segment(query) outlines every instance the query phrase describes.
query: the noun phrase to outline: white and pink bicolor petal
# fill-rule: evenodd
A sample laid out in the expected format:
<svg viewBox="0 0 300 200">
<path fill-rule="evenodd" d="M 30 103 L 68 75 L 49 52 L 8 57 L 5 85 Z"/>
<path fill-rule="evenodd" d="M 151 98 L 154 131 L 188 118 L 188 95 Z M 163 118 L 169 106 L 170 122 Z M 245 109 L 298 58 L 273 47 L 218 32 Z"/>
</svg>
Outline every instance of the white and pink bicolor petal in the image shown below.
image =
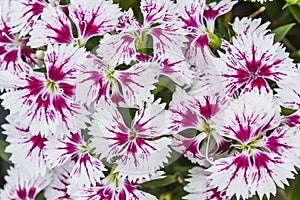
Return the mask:
<svg viewBox="0 0 300 200">
<path fill-rule="evenodd" d="M 122 91 L 122 95 L 125 101 L 128 106 L 140 105 L 144 101 L 148 101 L 153 99 L 153 96 L 150 91 L 155 89 L 155 85 L 158 81 L 158 74 L 159 72 L 157 64 L 149 62 L 147 63 L 138 63 L 134 65 L 128 69 L 123 71 L 119 70 L 114 72 L 114 76 L 118 81 L 120 83 L 120 87 Z"/>
<path fill-rule="evenodd" d="M 128 179 L 121 178 L 114 174 L 110 174 L 110 175 L 93 187 L 81 187 L 81 188 L 70 185 L 68 188 L 68 192 L 72 198 L 73 199 L 88 199 L 115 200 L 137 200 L 141 199 L 146 200 L 154 200 L 158 199 L 154 196 L 148 193 L 142 191 L 135 187 L 130 183 Z M 114 176 L 116 177 L 111 177 Z"/>
<path fill-rule="evenodd" d="M 196 112 L 193 110 L 189 108 L 189 100 L 193 98 L 187 94 L 184 90 L 178 87 L 177 87 L 175 92 L 173 95 L 172 101 L 170 103 L 171 118 L 171 122 L 169 126 L 170 131 L 178 132 L 191 128 L 200 128 L 201 120 L 201 116 L 198 116 Z"/>
<path fill-rule="evenodd" d="M 261 24 L 262 19 L 261 18 L 255 19 L 251 19 L 247 17 L 243 17 L 242 19 L 236 18 L 235 19 L 233 24 L 232 25 L 233 30 L 234 30 L 237 35 L 250 35 L 248 36 L 255 35 L 261 35 L 265 36 L 270 31 L 266 28 L 270 25 L 270 22 L 267 22 L 263 24 Z"/>
<path fill-rule="evenodd" d="M 154 27 L 149 30 L 148 34 L 152 36 L 153 42 L 153 47 L 154 55 L 164 56 L 164 55 L 168 54 L 172 55 L 173 54 L 183 56 L 183 52 L 180 49 L 184 47 L 184 43 L 188 41 L 185 35 L 186 35 L 185 31 L 179 27 L 176 26 L 172 24 L 163 24 L 158 26 Z"/>
<path fill-rule="evenodd" d="M 172 1 L 168 0 L 142 0 L 141 3 L 141 10 L 144 17 L 144 25 L 147 26 L 158 23 L 167 23 L 171 21 L 176 16 L 172 16 L 172 11 L 174 10 L 175 6 L 175 5 Z"/>
<path fill-rule="evenodd" d="M 11 20 L 10 25 L 12 28 L 12 33 L 20 33 L 20 37 L 24 37 L 25 36 L 31 31 L 33 26 L 34 26 L 38 19 L 40 17 L 44 10 L 47 6 L 47 2 L 44 0 L 22 0 L 18 1 L 12 1 L 12 13 L 11 11 L 12 21 Z"/>
<path fill-rule="evenodd" d="M 23 169 L 18 167 L 10 167 L 7 172 L 9 173 L 5 177 L 6 184 L 4 185 L 4 189 L 0 190 L 0 195 L 1 199 L 14 200 L 18 199 L 27 200 L 34 200 L 38 193 L 44 189 L 51 181 L 51 174 L 47 174 L 46 176 L 42 177 L 43 176 L 31 177 L 27 175 L 29 174 L 24 173 Z"/>
<path fill-rule="evenodd" d="M 187 138 L 179 134 L 174 136 L 171 147 L 175 150 L 183 155 L 187 158 L 193 163 L 196 163 L 203 166 L 205 163 L 206 156 L 204 151 L 202 152 L 200 151 L 204 149 L 200 147 L 203 145 L 204 141 L 207 137 L 206 135 L 202 134 L 197 135 L 191 138 Z M 195 135 L 197 131 L 195 129 L 194 134 Z"/>
<path fill-rule="evenodd" d="M 85 185 L 87 186 L 91 185 L 95 185 L 97 181 L 99 181 L 101 177 L 104 177 L 103 171 L 105 170 L 104 166 L 101 161 L 94 157 L 90 152 L 91 150 L 87 142 L 84 141 L 80 133 L 70 133 L 69 137 L 66 134 L 63 138 L 59 139 L 55 139 L 49 140 L 46 144 L 46 160 L 50 163 L 52 167 L 64 165 L 67 162 L 73 161 L 75 163 L 70 173 L 70 178 L 69 180 L 71 184 L 75 184 L 81 186 Z"/>
<path fill-rule="evenodd" d="M 217 17 L 218 17 L 230 11 L 232 8 L 238 1 L 227 0 L 223 0 L 218 3 L 214 2 L 209 4 L 205 7 L 203 15 L 205 19 L 207 28 L 209 32 L 214 32 L 215 21 Z"/>
<path fill-rule="evenodd" d="M 35 25 L 34 24 L 33 29 L 30 33 L 30 37 L 31 36 L 29 40 L 28 45 L 33 48 L 41 47 L 45 45 L 52 44 L 52 45 L 57 44 L 70 44 L 73 42 L 72 27 L 70 20 L 69 20 L 67 15 L 58 7 L 47 6 L 44 10 L 41 16 L 41 19 L 37 21 Z"/>
<path fill-rule="evenodd" d="M 280 88 L 276 89 L 277 94 L 275 95 L 277 96 L 279 100 L 281 105 L 285 107 L 290 109 L 299 110 L 300 108 L 300 85 L 298 79 L 299 81 L 300 76 L 300 72 L 295 72 L 291 74 L 291 76 L 286 78 L 283 82 L 278 84 Z"/>
<path fill-rule="evenodd" d="M 292 62 L 285 50 L 279 43 L 273 44 L 273 37 L 267 37 L 263 35 L 252 35 L 250 36 L 246 35 L 241 35 L 233 39 L 233 43 L 230 47 L 230 50 L 225 53 L 220 53 L 220 58 L 214 59 L 214 63 L 218 70 L 218 74 L 221 78 L 224 84 L 226 93 L 231 94 L 235 92 L 241 88 L 243 93 L 256 89 L 263 93 L 265 91 L 270 92 L 271 90 L 267 80 L 268 79 L 275 81 L 280 84 L 284 78 L 290 76 L 295 65 Z"/>
<path fill-rule="evenodd" d="M 200 167 L 195 167 L 190 170 L 189 171 L 189 176 L 191 176 L 185 180 L 189 183 L 184 187 L 184 190 L 188 192 L 189 194 L 183 197 L 183 199 L 190 200 L 200 199 L 203 200 L 229 200 L 230 198 L 226 195 L 226 191 L 220 191 L 216 188 L 211 185 L 211 180 L 207 177 L 211 174 L 210 173 L 205 171 L 205 169 Z"/>
<path fill-rule="evenodd" d="M 129 65 L 131 61 L 136 61 L 137 52 L 136 48 L 135 43 L 136 38 L 135 38 L 134 34 L 121 32 L 121 33 L 114 35 L 106 34 L 100 42 L 99 48 L 97 50 L 97 54 L 101 57 L 102 57 L 104 62 L 109 64 L 113 66 L 125 63 L 125 64 Z"/>
<path fill-rule="evenodd" d="M 33 135 L 29 132 L 29 128 L 23 128 L 12 122 L 14 121 L 10 120 L 10 124 L 2 125 L 5 130 L 3 133 L 8 136 L 7 137 L 6 141 L 10 143 L 6 148 L 5 152 L 11 153 L 10 159 L 16 166 L 20 166 L 24 169 L 24 173 L 34 176 L 38 176 L 40 175 L 44 177 L 48 169 L 48 165 L 45 159 L 45 153 L 44 155 L 45 147 L 45 143 L 47 139 L 39 134 L 37 135 Z"/>
<path fill-rule="evenodd" d="M 71 200 L 71 198 L 69 194 L 67 192 L 67 188 L 70 184 L 69 177 L 70 179 L 70 172 L 72 168 L 73 164 L 70 163 L 63 166 L 57 167 L 54 170 L 53 179 L 51 183 L 45 188 L 44 192 L 44 196 L 45 196 L 47 200 Z"/>
<path fill-rule="evenodd" d="M 85 62 L 81 65 L 78 71 L 76 79 L 76 100 L 83 104 L 83 103 L 87 103 L 88 106 L 92 103 L 98 103 L 100 99 L 105 99 L 109 97 L 110 88 L 112 84 L 106 75 L 108 66 L 100 59 L 94 56 L 89 55 Z"/>
<path fill-rule="evenodd" d="M 76 25 L 78 32 L 78 38 L 82 38 L 85 41 L 94 36 L 99 36 L 109 32 L 116 28 L 119 21 L 118 19 L 122 14 L 120 10 L 119 6 L 111 1 L 99 0 L 101 1 L 93 0 L 88 1 L 82 0 L 72 0 L 69 7 L 70 17 Z"/>
<path fill-rule="evenodd" d="M 96 106 L 95 121 L 91 128 L 91 135 L 93 135 L 92 145 L 95 149 L 95 151 L 101 154 L 101 158 L 106 158 L 107 161 L 118 164 L 116 170 L 125 176 L 127 176 L 131 179 L 139 174 L 141 179 L 142 177 L 147 179 L 166 162 L 170 152 L 170 148 L 168 146 L 171 142 L 171 138 L 165 137 L 170 133 L 166 128 L 168 117 L 168 112 L 164 110 L 164 104 L 160 104 L 157 100 L 156 102 L 147 104 L 138 110 L 131 124 L 131 127 L 126 126 L 121 115 L 115 106 L 115 105 L 102 102 Z"/>
<path fill-rule="evenodd" d="M 169 77 L 177 84 L 181 86 L 186 85 L 191 85 L 192 80 L 194 77 L 194 72 L 190 69 L 190 65 L 185 59 L 185 58 L 179 55 L 174 54 L 168 55 L 170 54 L 166 54 L 162 56 L 162 59 L 160 56 L 154 59 L 159 64 L 160 68 L 160 73 Z"/>
</svg>

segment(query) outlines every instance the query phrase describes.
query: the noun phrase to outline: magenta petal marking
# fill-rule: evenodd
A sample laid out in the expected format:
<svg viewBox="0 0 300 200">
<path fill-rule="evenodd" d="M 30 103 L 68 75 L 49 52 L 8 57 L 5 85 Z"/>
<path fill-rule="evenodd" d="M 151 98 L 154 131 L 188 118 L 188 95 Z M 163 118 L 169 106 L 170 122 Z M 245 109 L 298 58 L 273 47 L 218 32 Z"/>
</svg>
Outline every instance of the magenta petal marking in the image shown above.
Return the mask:
<svg viewBox="0 0 300 200">
<path fill-rule="evenodd" d="M 258 170 L 252 174 L 253 178 L 253 179 L 259 181 L 261 179 L 262 175 L 261 173 L 262 169 L 266 170 L 267 173 L 269 177 L 271 177 L 273 180 L 273 174 L 274 172 L 268 167 L 268 163 L 270 162 L 274 162 L 274 164 L 280 164 L 280 161 L 271 160 L 271 159 L 266 153 L 260 152 L 255 154 L 254 153 L 253 159 L 254 165 Z"/>
<path fill-rule="evenodd" d="M 200 159 L 202 160 L 204 158 L 200 152 L 200 143 L 203 140 L 199 141 L 199 140 L 192 138 L 194 139 L 185 138 L 181 138 L 179 143 L 175 146 L 174 147 L 182 148 L 182 146 L 184 147 L 182 151 L 183 154 L 188 157 L 192 156 L 194 158 Z"/>
<path fill-rule="evenodd" d="M 27 192 L 25 188 L 20 188 L 20 185 L 18 191 L 17 189 L 17 193 L 18 197 L 22 200 L 25 200 L 27 195 Z"/>
<path fill-rule="evenodd" d="M 219 106 L 218 101 L 219 103 L 219 99 L 216 99 L 215 102 L 211 102 L 213 101 L 211 97 L 209 96 L 203 96 L 204 101 L 203 105 L 198 99 L 192 99 L 196 101 L 197 102 L 194 102 L 190 101 L 191 108 L 192 107 L 194 107 L 204 119 L 208 120 L 212 119 L 210 118 L 215 115 L 219 110 L 220 109 Z"/>
<path fill-rule="evenodd" d="M 48 140 L 40 135 L 34 135 L 36 136 L 32 136 L 30 139 L 30 140 L 32 144 L 32 145 L 29 151 L 27 156 L 29 156 L 35 148 L 39 148 L 41 150 L 39 150 L 40 152 L 43 148 L 44 149 L 45 144 L 44 142 Z"/>
<path fill-rule="evenodd" d="M 172 119 L 171 124 L 169 128 L 173 131 L 177 131 L 180 129 L 180 125 L 183 128 L 194 128 L 198 126 L 200 120 L 199 119 L 196 113 L 189 109 L 187 109 L 183 111 L 178 109 L 174 110 L 172 108 L 172 113 L 171 117 Z"/>
<path fill-rule="evenodd" d="M 293 147 L 284 142 L 286 131 L 287 130 L 281 129 L 277 129 L 274 131 L 278 131 L 279 134 L 273 135 L 273 134 L 268 137 L 267 139 L 266 146 L 264 147 L 268 148 L 268 150 L 281 156 L 282 156 L 282 152 L 289 149 L 293 148 Z"/>
<path fill-rule="evenodd" d="M 293 114 L 285 117 L 285 122 L 288 126 L 293 127 L 294 127 L 300 124 L 300 115 L 298 114 Z M 300 108 L 300 105 L 299 106 Z"/>
<path fill-rule="evenodd" d="M 248 183 L 247 170 L 250 168 L 251 164 L 248 156 L 242 154 L 234 158 L 233 163 L 226 167 L 221 170 L 226 170 L 230 168 L 233 164 L 235 167 L 235 169 L 230 179 L 231 181 L 237 176 L 237 172 L 241 170 L 242 171 L 244 171 L 244 179 L 246 183 Z"/>
<path fill-rule="evenodd" d="M 33 199 L 35 196 L 36 190 L 37 189 L 33 187 L 31 188 L 30 189 L 28 193 L 28 197 Z"/>
</svg>

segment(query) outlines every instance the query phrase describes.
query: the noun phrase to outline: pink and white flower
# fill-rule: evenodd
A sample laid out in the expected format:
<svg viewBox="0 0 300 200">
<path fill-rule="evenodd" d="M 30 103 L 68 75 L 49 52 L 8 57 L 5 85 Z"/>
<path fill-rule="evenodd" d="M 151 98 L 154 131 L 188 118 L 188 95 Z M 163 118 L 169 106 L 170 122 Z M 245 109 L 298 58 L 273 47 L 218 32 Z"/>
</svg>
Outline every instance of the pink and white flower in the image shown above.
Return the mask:
<svg viewBox="0 0 300 200">
<path fill-rule="evenodd" d="M 9 120 L 10 124 L 4 124 L 3 127 L 6 130 L 3 132 L 7 137 L 6 141 L 10 143 L 5 150 L 6 152 L 11 153 L 10 160 L 17 166 L 22 166 L 24 173 L 30 175 L 37 176 L 41 175 L 43 178 L 48 170 L 48 166 L 45 159 L 44 149 L 47 139 L 39 134 L 37 135 L 33 135 L 29 132 L 29 128 L 23 128 L 13 123 L 13 121 Z"/>
<path fill-rule="evenodd" d="M 44 10 L 41 16 L 41 20 L 38 21 L 30 33 L 31 37 L 28 44 L 32 47 L 40 47 L 49 44 L 69 44 L 73 43 L 81 47 L 85 45 L 88 39 L 94 36 L 100 36 L 115 29 L 118 23 L 118 19 L 121 15 L 118 5 L 112 3 L 112 1 L 107 1 L 103 0 L 99 1 L 94 0 L 87 2 L 83 0 L 76 0 L 72 1 L 69 7 L 69 16 L 59 7 L 55 7 L 49 6 Z M 74 22 L 77 30 L 78 37 L 74 38 L 74 34 L 72 30 L 70 18 Z"/>
<path fill-rule="evenodd" d="M 282 105 L 287 108 L 291 109 L 298 110 L 300 109 L 300 86 L 299 82 L 300 76 L 300 70 L 293 73 L 292 73 L 290 77 L 288 77 L 278 84 L 280 88 L 276 89 L 277 93 L 276 95 L 279 99 Z"/>
<path fill-rule="evenodd" d="M 154 62 L 155 62 L 159 65 L 160 75 L 164 75 L 169 77 L 170 78 L 177 84 L 181 86 L 187 85 L 190 86 L 194 77 L 194 73 L 191 69 L 190 65 L 185 59 L 182 55 L 175 55 L 177 54 L 167 55 L 166 53 L 166 55 L 162 57 L 158 57 L 154 58 Z"/>
<path fill-rule="evenodd" d="M 140 6 L 143 14 L 144 20 L 143 24 L 138 23 L 133 17 L 133 13 L 131 10 L 125 13 L 121 18 L 120 23 L 120 27 L 123 27 L 126 20 L 130 19 L 131 22 L 129 26 L 121 30 L 118 34 L 112 35 L 107 35 L 101 40 L 99 48 L 97 51 L 98 55 L 103 58 L 105 62 L 111 65 L 128 64 L 132 61 L 136 61 L 139 54 L 146 54 L 153 50 L 154 57 L 161 56 L 163 57 L 168 54 L 179 54 L 183 55 L 180 49 L 185 46 L 183 43 L 187 41 L 185 37 L 185 32 L 180 27 L 176 25 L 173 14 L 166 12 L 173 9 L 174 9 L 174 3 L 168 0 L 151 1 L 142 1 Z M 154 12 L 159 11 L 159 14 Z"/>
<path fill-rule="evenodd" d="M 284 189 L 284 184 L 288 184 L 287 179 L 294 177 L 295 167 L 299 165 L 299 136 L 296 129 L 292 129 L 284 126 L 278 127 L 281 121 L 279 105 L 274 102 L 272 95 L 268 94 L 258 94 L 258 92 L 253 92 L 242 95 L 239 99 L 232 102 L 224 113 L 224 118 L 217 122 L 218 130 L 222 136 L 232 140 L 231 148 L 234 155 L 217 159 L 207 171 L 211 173 L 209 177 L 212 186 L 217 188 L 218 191 L 225 191 L 229 198 L 233 197 L 246 199 L 257 193 L 261 200 L 265 194 L 269 200 L 270 193 L 276 195 L 276 185 Z"/>
<path fill-rule="evenodd" d="M 16 119 L 22 127 L 29 127 L 29 131 L 35 135 L 49 136 L 51 134 L 59 135 L 59 132 L 66 132 L 62 130 L 67 130 L 76 132 L 79 127 L 85 126 L 83 121 L 86 121 L 84 108 L 74 102 L 75 98 L 75 83 L 77 68 L 85 59 L 86 55 L 83 49 L 78 49 L 71 46 L 62 45 L 60 46 L 57 45 L 53 46 L 49 45 L 47 50 L 45 53 L 45 63 L 46 73 L 35 72 L 31 70 L 29 73 L 19 77 L 15 77 L 11 80 L 2 79 L 1 84 L 5 86 L 10 83 L 10 87 L 16 89 L 2 95 L 3 103 L 3 107 L 10 109 L 11 113 L 18 117 Z M 5 78 L 7 75 L 12 76 L 8 72 L 0 71 Z"/>
<path fill-rule="evenodd" d="M 70 183 L 81 186 L 86 185 L 86 186 L 95 185 L 97 181 L 99 181 L 101 177 L 104 177 L 103 171 L 105 170 L 103 163 L 95 157 L 93 151 L 87 142 L 84 141 L 82 136 L 78 133 L 71 133 L 68 135 L 66 135 L 62 138 L 49 140 L 46 144 L 46 160 L 50 163 L 51 167 L 61 166 L 62 165 L 69 161 L 73 161 L 74 165 L 70 174 Z"/>
<path fill-rule="evenodd" d="M 267 29 L 270 24 L 270 22 L 267 22 L 263 24 L 261 24 L 262 19 L 261 18 L 255 19 L 253 19 L 246 17 L 241 18 L 243 19 L 235 18 L 234 23 L 232 23 L 232 27 L 234 31 L 238 36 L 247 35 L 251 36 L 252 35 L 261 35 L 267 37 L 272 37 L 274 36 L 270 35 L 267 34 L 270 30 Z"/>
<path fill-rule="evenodd" d="M 67 193 L 68 187 L 71 184 L 69 180 L 70 179 L 70 175 L 72 168 L 73 164 L 69 164 L 71 163 L 58 167 L 54 168 L 53 179 L 50 184 L 46 187 L 44 191 L 45 191 L 44 194 L 47 200 L 71 200 L 71 198 L 69 194 Z"/>
<path fill-rule="evenodd" d="M 181 153 L 193 162 L 197 162 L 198 164 L 203 165 L 205 160 L 224 147 L 225 140 L 212 128 L 213 124 L 212 118 L 219 113 L 226 103 L 226 99 L 219 96 L 202 95 L 196 96 L 190 96 L 183 90 L 178 87 L 173 95 L 173 98 L 170 104 L 171 118 L 170 116 L 171 122 L 168 128 L 173 132 L 178 133 L 182 132 L 182 134 L 176 134 L 173 141 L 172 148 Z"/>
<path fill-rule="evenodd" d="M 24 37 L 25 36 L 31 31 L 33 26 L 34 26 L 38 19 L 40 17 L 44 10 L 47 6 L 47 2 L 44 0 L 17 0 L 15 1 L 11 1 L 12 5 L 12 20 L 10 24 L 12 28 L 11 32 L 14 33 L 20 33 L 20 37 Z M 54 2 L 56 1 L 58 4 L 58 0 L 49 0 Z"/>
<path fill-rule="evenodd" d="M 87 60 L 87 62 L 82 65 L 77 76 L 76 97 L 79 102 L 89 104 L 93 102 L 97 104 L 101 99 L 109 99 L 118 105 L 125 104 L 128 106 L 135 106 L 153 98 L 153 95 L 149 92 L 155 88 L 154 84 L 158 82 L 157 78 L 158 74 L 158 69 L 157 64 L 149 62 L 145 63 L 138 63 L 125 70 L 118 70 L 114 67 L 107 64 L 95 56 L 90 56 Z"/>
<path fill-rule="evenodd" d="M 205 171 L 203 168 L 199 167 L 195 167 L 190 170 L 189 171 L 189 176 L 191 176 L 192 177 L 185 179 L 188 183 L 184 188 L 189 194 L 183 197 L 183 199 L 190 200 L 200 199 L 203 200 L 229 200 L 230 198 L 226 195 L 226 191 L 218 191 L 217 188 L 216 188 L 211 185 L 211 180 L 207 177 L 211 174 L 210 173 Z"/>
<path fill-rule="evenodd" d="M 6 183 L 3 189 L 0 191 L 0 195 L 1 199 L 14 200 L 18 199 L 19 200 L 34 200 L 38 193 L 42 190 L 50 183 L 51 179 L 51 178 L 50 174 L 48 174 L 44 177 L 41 176 L 33 177 L 28 176 L 23 170 L 22 168 L 11 167 L 7 170 L 8 174 L 5 178 Z"/>
<path fill-rule="evenodd" d="M 19 34 L 15 33 L 12 33 L 12 29 L 9 23 L 11 20 L 10 14 L 11 12 L 11 7 L 7 1 L 1 6 L 0 11 L 0 33 L 1 31 L 0 38 L 0 70 L 7 70 L 13 73 L 17 74 L 29 70 L 21 63 L 25 62 L 32 67 L 37 63 L 34 59 L 34 53 L 26 47 L 26 43 L 28 42 L 28 38 L 19 38 Z"/>
<path fill-rule="evenodd" d="M 109 175 L 95 186 L 93 187 L 86 187 L 80 188 L 72 186 L 68 186 L 68 193 L 71 195 L 72 199 L 81 200 L 87 199 L 100 200 L 141 200 L 139 199 L 148 200 L 156 200 L 156 197 L 148 193 L 142 191 L 132 185 L 129 181 L 130 180 L 120 177 L 119 178 L 119 174 L 112 171 Z"/>
<path fill-rule="evenodd" d="M 54 45 L 55 44 L 70 44 L 73 42 L 73 38 L 71 24 L 70 20 L 69 20 L 67 15 L 58 7 L 47 6 L 44 10 L 41 16 L 41 19 L 37 21 L 35 25 L 34 24 L 33 29 L 30 33 L 30 39 L 28 43 L 29 47 L 36 48 L 44 46 L 50 44 Z"/>
<path fill-rule="evenodd" d="M 101 158 L 105 158 L 109 163 L 117 165 L 116 169 L 121 175 L 128 176 L 130 180 L 135 177 L 148 179 L 167 162 L 167 159 L 170 155 L 170 149 L 171 139 L 167 137 L 170 133 L 167 128 L 169 114 L 167 110 L 164 110 L 165 104 L 159 104 L 159 99 L 153 103 L 148 102 L 137 111 L 130 127 L 126 125 L 121 115 L 114 104 L 105 102 L 99 103 L 96 108 L 96 112 L 94 116 L 94 121 L 90 129 L 92 137 L 93 135 L 91 146 L 94 147 L 97 153 L 101 154 Z"/>
<path fill-rule="evenodd" d="M 278 83 L 282 82 L 284 77 L 288 77 L 293 70 L 294 65 L 283 47 L 278 43 L 273 44 L 273 36 L 268 37 L 261 34 L 250 34 L 242 35 L 242 34 L 233 39 L 233 44 L 229 46 L 225 53 L 220 52 L 220 58 L 215 59 L 214 63 L 218 71 L 218 74 L 221 78 L 225 88 L 226 93 L 230 95 L 240 90 L 244 93 L 256 89 L 261 92 L 265 91 L 270 93 L 271 89 L 267 81 L 269 79 L 277 82 Z"/>
<path fill-rule="evenodd" d="M 189 61 L 198 68 L 203 68 L 203 64 L 205 67 L 208 61 L 208 57 L 212 55 L 209 46 L 210 38 L 210 34 L 213 34 L 214 30 L 214 24 L 217 17 L 228 12 L 237 1 L 233 1 L 229 0 L 219 2 L 218 4 L 214 3 L 207 5 L 206 6 L 205 1 L 197 0 L 198 1 L 191 0 L 179 1 L 177 8 L 177 13 L 180 25 L 181 23 L 183 28 L 188 31 L 187 36 L 189 40 L 187 44 L 186 51 L 186 56 Z"/>
</svg>

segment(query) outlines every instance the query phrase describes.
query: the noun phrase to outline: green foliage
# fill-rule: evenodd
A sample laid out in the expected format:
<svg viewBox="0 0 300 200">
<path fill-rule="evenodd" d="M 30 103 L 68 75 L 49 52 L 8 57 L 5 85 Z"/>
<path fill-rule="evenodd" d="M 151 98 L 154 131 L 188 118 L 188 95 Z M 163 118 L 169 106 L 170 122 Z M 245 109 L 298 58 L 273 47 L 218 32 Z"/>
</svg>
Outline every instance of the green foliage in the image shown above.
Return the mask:
<svg viewBox="0 0 300 200">
<path fill-rule="evenodd" d="M 299 24 L 300 22 L 300 6 L 298 5 L 292 5 L 288 7 L 290 8 L 289 9 L 292 14 Z"/>
<path fill-rule="evenodd" d="M 275 42 L 278 42 L 282 40 L 290 30 L 294 25 L 295 27 L 295 23 L 289 23 L 291 24 L 284 25 L 277 28 L 272 31 L 275 35 L 275 39 L 274 37 Z"/>
<path fill-rule="evenodd" d="M 5 152 L 5 148 L 10 144 L 8 142 L 1 140 L 0 141 L 0 158 L 8 163 L 10 163 L 9 159 L 11 155 L 11 154 Z"/>
</svg>

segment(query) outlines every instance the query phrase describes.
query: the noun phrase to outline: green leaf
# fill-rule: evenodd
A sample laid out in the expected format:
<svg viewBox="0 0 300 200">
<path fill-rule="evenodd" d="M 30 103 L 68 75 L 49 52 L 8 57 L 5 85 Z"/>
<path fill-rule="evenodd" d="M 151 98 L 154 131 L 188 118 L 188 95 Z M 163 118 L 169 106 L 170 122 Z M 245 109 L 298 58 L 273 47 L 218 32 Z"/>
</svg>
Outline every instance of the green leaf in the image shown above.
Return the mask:
<svg viewBox="0 0 300 200">
<path fill-rule="evenodd" d="M 10 163 L 9 157 L 10 159 L 11 154 L 5 152 L 5 148 L 9 145 L 9 143 L 3 140 L 0 140 L 0 155 L 1 159 L 2 159 L 7 162 Z"/>
<path fill-rule="evenodd" d="M 118 3 L 120 7 L 124 10 L 128 10 L 130 6 L 130 0 L 115 0 L 112 2 L 117 3 Z"/>
<path fill-rule="evenodd" d="M 290 115 L 296 112 L 296 110 L 288 109 L 290 108 L 281 107 L 281 114 L 285 116 Z"/>
<path fill-rule="evenodd" d="M 46 73 L 47 72 L 46 69 L 47 71 L 46 67 L 42 67 L 42 68 L 33 69 L 33 71 L 42 73 Z"/>
<path fill-rule="evenodd" d="M 300 50 L 293 52 L 291 52 L 290 56 L 293 60 L 294 59 L 295 64 L 296 63 L 299 63 L 300 61 Z"/>
<path fill-rule="evenodd" d="M 35 198 L 35 200 L 46 200 L 46 198 L 44 196 L 43 192 L 40 192 Z"/>
<path fill-rule="evenodd" d="M 275 39 L 274 37 L 275 42 L 278 42 L 282 40 L 290 30 L 294 25 L 295 27 L 295 23 L 289 23 L 291 24 L 284 25 L 277 28 L 272 31 L 274 34 L 275 32 Z"/>
<path fill-rule="evenodd" d="M 167 186 L 176 182 L 177 182 L 177 176 L 175 175 L 167 175 L 166 177 L 162 179 L 158 179 L 154 180 L 144 183 L 141 185 L 142 187 L 153 188 L 157 188 Z"/>
<path fill-rule="evenodd" d="M 290 196 L 289 200 L 299 200 L 300 198 L 300 192 L 299 187 L 300 183 L 300 179 L 299 174 L 298 176 L 297 174 L 295 179 L 291 181 L 290 190 Z"/>
<path fill-rule="evenodd" d="M 290 8 L 289 9 L 292 14 L 299 24 L 300 22 L 300 6 L 298 5 L 292 5 L 288 7 Z"/>
</svg>

